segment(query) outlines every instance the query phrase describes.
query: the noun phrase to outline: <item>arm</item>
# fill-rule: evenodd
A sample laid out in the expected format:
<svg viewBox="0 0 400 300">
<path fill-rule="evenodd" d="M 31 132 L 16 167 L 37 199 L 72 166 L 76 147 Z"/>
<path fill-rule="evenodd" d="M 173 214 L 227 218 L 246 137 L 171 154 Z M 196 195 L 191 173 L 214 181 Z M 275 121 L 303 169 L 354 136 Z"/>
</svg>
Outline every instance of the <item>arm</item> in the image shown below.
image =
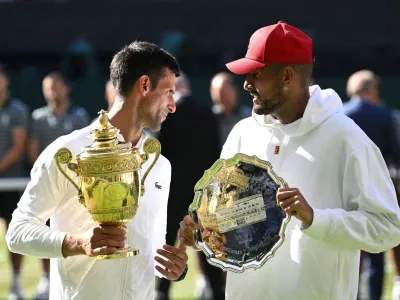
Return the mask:
<svg viewBox="0 0 400 300">
<path fill-rule="evenodd" d="M 12 134 L 13 145 L 4 156 L 0 157 L 0 173 L 8 168 L 18 161 L 24 153 L 27 140 L 28 133 L 27 129 L 28 127 L 29 117 L 27 109 L 18 109 L 15 113 L 14 117 L 11 118 Z"/>
<path fill-rule="evenodd" d="M 344 205 L 352 211 L 347 211 L 343 209 L 314 209 L 313 221 L 310 227 L 304 230 L 306 234 L 315 239 L 340 246 L 349 249 L 360 249 L 372 253 L 382 252 L 396 246 L 400 243 L 400 212 L 395 191 L 386 166 L 379 149 L 372 145 L 360 149 L 352 153 L 346 163 L 343 181 L 342 197 Z"/>
<path fill-rule="evenodd" d="M 27 137 L 27 129 L 25 128 L 17 128 L 13 130 L 12 136 L 13 140 L 13 144 L 12 146 L 5 155 L 0 158 L 0 173 L 8 168 L 18 161 L 24 153 Z"/>
<path fill-rule="evenodd" d="M 28 152 L 29 158 L 32 164 L 35 163 L 39 156 L 40 152 L 39 150 L 40 148 L 39 140 L 34 140 L 32 139 L 29 143 L 29 150 Z"/>
<path fill-rule="evenodd" d="M 39 120 L 36 119 L 34 114 L 32 114 L 32 129 L 29 144 L 28 151 L 29 149 L 28 154 L 30 160 L 32 164 L 34 164 L 38 158 L 40 154 L 40 143 L 39 139 L 40 131 L 40 127 Z"/>
<path fill-rule="evenodd" d="M 7 232 L 6 239 L 7 244 L 11 252 L 44 258 L 53 258 L 62 257 L 62 243 L 67 233 L 53 230 L 45 224 L 63 198 L 67 183 L 58 170 L 53 160 L 54 153 L 48 147 L 35 163 L 31 172 L 31 179 L 15 211 Z"/>
</svg>

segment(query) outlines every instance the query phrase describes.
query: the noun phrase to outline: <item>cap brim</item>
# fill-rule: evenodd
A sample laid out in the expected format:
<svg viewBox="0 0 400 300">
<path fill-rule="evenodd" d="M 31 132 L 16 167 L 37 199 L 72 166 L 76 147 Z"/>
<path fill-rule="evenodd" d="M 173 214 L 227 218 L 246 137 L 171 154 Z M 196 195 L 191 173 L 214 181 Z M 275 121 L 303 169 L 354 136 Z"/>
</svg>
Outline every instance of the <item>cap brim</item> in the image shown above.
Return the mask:
<svg viewBox="0 0 400 300">
<path fill-rule="evenodd" d="M 257 70 L 266 66 L 268 64 L 247 58 L 242 58 L 235 61 L 226 64 L 226 67 L 233 73 L 239 75 L 243 75 Z"/>
</svg>

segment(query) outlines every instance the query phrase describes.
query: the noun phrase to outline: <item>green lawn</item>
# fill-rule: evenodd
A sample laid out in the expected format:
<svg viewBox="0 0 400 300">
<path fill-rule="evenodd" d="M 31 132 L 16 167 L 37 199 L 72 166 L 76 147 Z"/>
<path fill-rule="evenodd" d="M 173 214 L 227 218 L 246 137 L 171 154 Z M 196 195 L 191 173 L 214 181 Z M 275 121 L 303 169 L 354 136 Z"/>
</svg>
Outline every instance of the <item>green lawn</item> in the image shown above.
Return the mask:
<svg viewBox="0 0 400 300">
<path fill-rule="evenodd" d="M 172 299 L 177 300 L 188 300 L 195 299 L 194 296 L 195 284 L 197 269 L 197 262 L 194 258 L 194 253 L 189 250 L 189 271 L 186 280 L 178 283 L 173 283 L 172 294 Z M 34 296 L 37 283 L 38 283 L 40 272 L 40 265 L 38 259 L 30 257 L 26 257 L 24 261 L 22 274 L 24 291 L 27 300 Z M 0 295 L 0 299 L 7 299 L 9 288 L 9 284 L 11 277 L 11 269 L 8 260 L 8 254 L 4 238 L 4 230 L 5 228 L 2 222 L 0 222 Z M 385 292 L 383 300 L 393 300 L 390 298 L 390 294 L 392 283 L 392 273 L 393 269 L 389 262 L 386 269 L 387 270 L 385 282 Z M 389 255 L 387 261 L 390 262 Z"/>
</svg>

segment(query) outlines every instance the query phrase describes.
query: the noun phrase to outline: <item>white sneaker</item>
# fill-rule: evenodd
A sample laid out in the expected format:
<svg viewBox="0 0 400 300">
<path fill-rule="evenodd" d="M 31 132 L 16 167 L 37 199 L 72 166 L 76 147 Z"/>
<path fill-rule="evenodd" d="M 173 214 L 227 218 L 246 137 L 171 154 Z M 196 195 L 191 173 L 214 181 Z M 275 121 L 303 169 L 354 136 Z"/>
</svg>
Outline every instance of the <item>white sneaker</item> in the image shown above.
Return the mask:
<svg viewBox="0 0 400 300">
<path fill-rule="evenodd" d="M 400 276 L 396 276 L 394 280 L 392 291 L 392 299 L 395 300 L 400 300 Z"/>
<path fill-rule="evenodd" d="M 42 276 L 37 287 L 36 293 L 35 300 L 48 300 L 49 298 L 49 279 L 47 278 L 48 277 Z"/>
</svg>

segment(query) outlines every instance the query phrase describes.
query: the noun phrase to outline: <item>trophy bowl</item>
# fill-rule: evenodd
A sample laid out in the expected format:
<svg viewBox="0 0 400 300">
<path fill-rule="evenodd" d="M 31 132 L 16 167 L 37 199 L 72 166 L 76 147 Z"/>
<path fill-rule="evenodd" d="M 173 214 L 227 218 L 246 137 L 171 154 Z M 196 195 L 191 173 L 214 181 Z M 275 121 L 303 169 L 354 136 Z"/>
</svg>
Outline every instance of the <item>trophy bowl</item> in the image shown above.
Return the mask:
<svg viewBox="0 0 400 300">
<path fill-rule="evenodd" d="M 158 159 L 161 151 L 161 146 L 158 140 L 154 138 L 147 138 L 143 145 L 143 153 L 141 154 L 138 148 L 134 148 L 130 142 L 120 142 L 117 137 L 119 130 L 111 125 L 105 111 L 101 110 L 99 114 L 98 125 L 91 133 L 96 139 L 90 146 L 83 148 L 76 158 L 76 163 L 71 163 L 73 156 L 70 150 L 66 148 L 59 149 L 54 158 L 59 171 L 70 181 L 77 190 L 79 202 L 84 205 L 94 221 L 101 225 L 123 226 L 136 216 L 140 198 L 144 193 L 144 181 Z M 97 255 L 96 259 L 111 259 L 132 257 L 138 254 L 139 250 L 128 245 L 119 249 L 113 254 Z M 141 167 L 148 159 L 150 154 L 155 154 L 154 160 L 142 178 Z M 78 184 L 64 171 L 63 164 L 77 175 Z"/>
<path fill-rule="evenodd" d="M 195 187 L 194 199 L 189 208 L 189 213 L 195 222 L 202 226 L 202 230 L 194 230 L 195 246 L 205 254 L 209 263 L 225 271 L 240 273 L 250 268 L 258 269 L 273 256 L 285 239 L 284 231 L 290 218 L 277 204 L 276 195 L 278 188 L 288 186 L 283 179 L 278 177 L 273 171 L 269 162 L 261 160 L 254 156 L 249 156 L 240 153 L 229 159 L 218 159 L 211 168 L 206 171 Z"/>
</svg>

